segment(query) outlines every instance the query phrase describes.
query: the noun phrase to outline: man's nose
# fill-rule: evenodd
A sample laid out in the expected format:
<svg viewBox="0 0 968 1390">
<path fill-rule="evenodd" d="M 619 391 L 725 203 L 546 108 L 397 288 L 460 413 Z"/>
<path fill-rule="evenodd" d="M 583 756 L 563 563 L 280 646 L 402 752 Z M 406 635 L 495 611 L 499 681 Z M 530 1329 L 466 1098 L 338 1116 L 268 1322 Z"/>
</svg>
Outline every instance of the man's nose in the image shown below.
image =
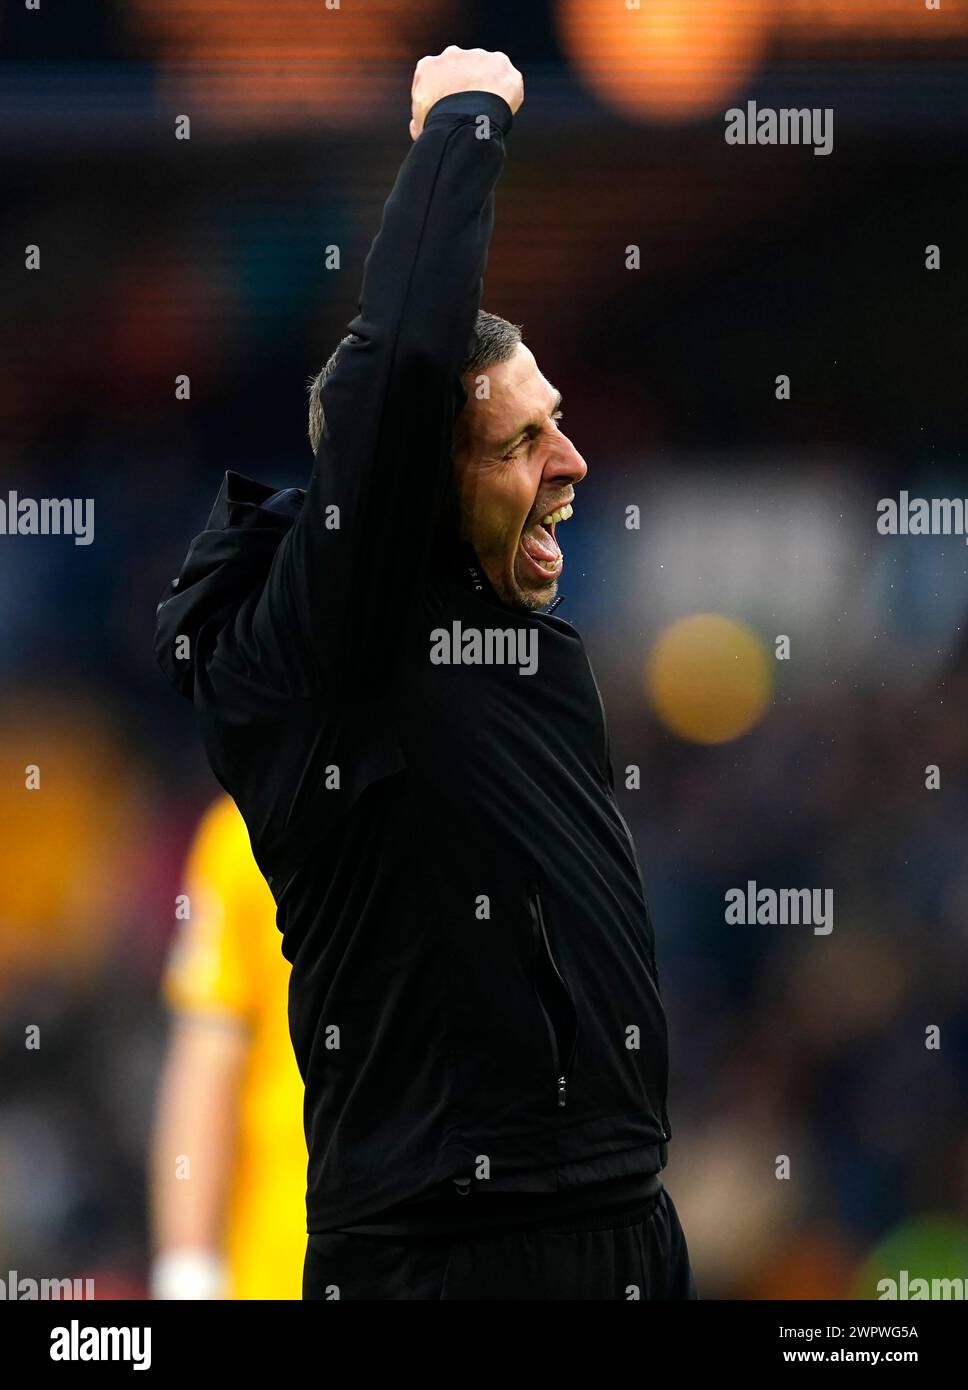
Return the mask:
<svg viewBox="0 0 968 1390">
<path fill-rule="evenodd" d="M 549 478 L 577 483 L 583 479 L 587 472 L 587 465 L 581 455 L 567 436 L 559 432 L 555 439 L 555 445 L 545 471 Z"/>
</svg>

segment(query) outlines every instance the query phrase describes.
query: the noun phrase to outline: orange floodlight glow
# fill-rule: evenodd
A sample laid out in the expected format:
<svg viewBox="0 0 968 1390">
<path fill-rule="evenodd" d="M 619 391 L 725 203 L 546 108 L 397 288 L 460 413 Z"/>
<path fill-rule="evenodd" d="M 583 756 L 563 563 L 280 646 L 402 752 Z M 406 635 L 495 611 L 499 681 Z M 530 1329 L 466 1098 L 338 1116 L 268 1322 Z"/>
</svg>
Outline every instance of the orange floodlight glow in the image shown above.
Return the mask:
<svg viewBox="0 0 968 1390">
<path fill-rule="evenodd" d="M 656 121 L 682 122 L 721 112 L 740 96 L 772 45 L 809 55 L 847 44 L 852 58 L 875 57 L 899 43 L 920 48 L 968 34 L 968 8 L 942 0 L 932 9 L 922 0 L 558 0 L 557 14 L 562 46 L 579 77 L 604 101 L 627 114 Z"/>
<path fill-rule="evenodd" d="M 651 704 L 661 722 L 681 738 L 702 744 L 719 744 L 742 736 L 758 723 L 770 705 L 773 689 L 772 666 L 763 642 L 747 625 L 717 613 L 699 613 L 679 620 L 660 633 L 649 654 L 646 669 L 646 686 Z"/>
<path fill-rule="evenodd" d="M 767 36 L 770 7 L 766 0 L 642 0 L 638 8 L 629 8 L 620 0 L 560 0 L 558 15 L 563 43 L 579 75 L 604 99 L 628 113 L 672 122 L 704 115 L 721 108 L 742 87 L 761 60 Z"/>
<path fill-rule="evenodd" d="M 128 0 L 123 10 L 128 25 L 147 43 L 159 69 L 166 100 L 178 100 L 184 113 L 235 125 L 304 124 L 319 118 L 332 125 L 352 125 L 401 86 L 400 71 L 413 65 L 451 11 L 451 0 L 368 0 L 364 6 L 344 0 L 214 0 L 199 5 L 173 4 L 171 0 Z"/>
</svg>

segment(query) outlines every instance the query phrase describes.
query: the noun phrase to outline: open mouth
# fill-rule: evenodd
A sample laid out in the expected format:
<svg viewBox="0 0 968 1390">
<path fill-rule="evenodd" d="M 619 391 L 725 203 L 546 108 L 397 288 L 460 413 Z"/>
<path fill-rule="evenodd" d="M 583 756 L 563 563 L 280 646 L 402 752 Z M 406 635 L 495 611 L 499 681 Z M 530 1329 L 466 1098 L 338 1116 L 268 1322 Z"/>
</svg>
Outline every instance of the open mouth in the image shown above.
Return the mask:
<svg viewBox="0 0 968 1390">
<path fill-rule="evenodd" d="M 531 572 L 546 582 L 556 579 L 561 574 L 563 567 L 563 554 L 556 538 L 556 527 L 559 522 L 567 521 L 574 513 L 570 503 L 534 522 L 523 531 L 520 542 L 520 549 Z"/>
</svg>

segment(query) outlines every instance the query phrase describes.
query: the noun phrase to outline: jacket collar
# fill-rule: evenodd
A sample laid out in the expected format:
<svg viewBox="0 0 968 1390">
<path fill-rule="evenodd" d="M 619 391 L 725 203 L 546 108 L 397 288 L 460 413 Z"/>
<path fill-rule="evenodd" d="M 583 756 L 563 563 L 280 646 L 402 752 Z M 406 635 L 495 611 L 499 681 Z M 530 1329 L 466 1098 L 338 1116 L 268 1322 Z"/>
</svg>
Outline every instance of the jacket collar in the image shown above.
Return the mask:
<svg viewBox="0 0 968 1390">
<path fill-rule="evenodd" d="M 510 613 L 518 612 L 501 600 L 486 574 L 470 542 L 459 540 L 449 540 L 442 548 L 441 557 L 449 573 L 462 587 Z M 540 612 L 551 615 L 564 600 L 564 595 L 559 593 L 548 607 Z"/>
</svg>

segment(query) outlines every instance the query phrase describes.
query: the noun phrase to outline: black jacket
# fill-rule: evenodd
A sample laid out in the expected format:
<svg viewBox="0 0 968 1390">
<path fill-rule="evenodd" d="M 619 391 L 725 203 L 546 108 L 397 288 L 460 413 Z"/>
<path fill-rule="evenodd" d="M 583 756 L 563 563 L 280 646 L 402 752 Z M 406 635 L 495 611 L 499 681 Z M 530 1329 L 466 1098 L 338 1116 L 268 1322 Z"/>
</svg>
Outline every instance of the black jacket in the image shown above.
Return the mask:
<svg viewBox="0 0 968 1390">
<path fill-rule="evenodd" d="M 458 375 L 473 334 L 511 111 L 501 97 L 473 91 L 437 102 L 399 172 L 366 266 L 358 314 L 324 393 L 326 429 L 308 488 L 281 494 L 228 472 L 209 521 L 158 608 L 156 655 L 177 689 L 193 700 L 211 765 L 245 817 L 257 861 L 273 891 L 291 975 L 289 1027 L 305 1087 L 309 1231 L 355 1222 L 450 1179 L 489 1182 L 496 1191 L 552 1191 L 622 1174 L 658 1172 L 666 1158 L 667 1037 L 656 977 L 653 932 L 629 831 L 615 804 L 603 707 L 580 637 L 572 626 L 549 613 L 518 612 L 501 604 L 469 550 L 440 539 L 439 521 L 450 478 L 454 415 L 467 400 Z M 509 629 L 537 643 L 537 670 L 521 675 L 520 664 L 434 664 L 432 635 L 457 623 L 463 632 Z"/>
</svg>

